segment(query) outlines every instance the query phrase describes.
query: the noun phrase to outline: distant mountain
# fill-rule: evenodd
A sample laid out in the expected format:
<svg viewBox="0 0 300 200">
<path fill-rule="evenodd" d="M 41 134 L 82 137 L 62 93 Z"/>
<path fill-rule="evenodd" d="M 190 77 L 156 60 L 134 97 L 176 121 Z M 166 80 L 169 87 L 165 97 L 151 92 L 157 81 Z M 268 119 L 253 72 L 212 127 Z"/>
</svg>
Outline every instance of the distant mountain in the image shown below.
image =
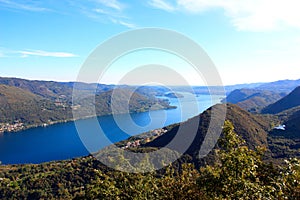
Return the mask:
<svg viewBox="0 0 300 200">
<path fill-rule="evenodd" d="M 300 85 L 300 79 L 296 80 L 281 80 L 273 82 L 261 84 L 261 85 L 255 88 L 255 89 L 266 90 L 281 92 L 289 93 L 293 90 Z"/>
<path fill-rule="evenodd" d="M 300 79 L 296 80 L 281 80 L 272 82 L 264 83 L 259 83 L 241 84 L 229 85 L 225 86 L 226 92 L 228 94 L 237 89 L 252 89 L 257 90 L 270 91 L 278 93 L 289 93 L 298 86 L 300 85 Z"/>
<path fill-rule="evenodd" d="M 198 95 L 207 95 L 211 94 L 220 95 L 218 94 L 223 95 L 224 93 L 228 94 L 234 90 L 236 89 L 247 88 L 253 88 L 257 87 L 263 83 L 251 83 L 249 84 L 240 84 L 232 85 L 218 86 L 209 86 L 211 87 L 203 86 L 174 86 L 170 87 L 173 91 L 186 92 L 194 93 Z"/>
<path fill-rule="evenodd" d="M 228 93 L 227 97 L 222 101 L 237 104 L 242 108 L 255 113 L 258 113 L 265 107 L 276 102 L 285 96 L 297 87 L 300 83 L 300 79 L 298 80 L 283 80 L 267 83 L 261 83 L 245 85 L 240 85 L 226 86 L 227 93 L 231 88 L 239 88 L 232 91 Z M 242 88 L 237 87 L 246 86 Z"/>
<path fill-rule="evenodd" d="M 227 114 L 226 115 L 226 119 L 230 121 L 234 124 L 235 130 L 238 134 L 239 133 L 246 142 L 250 148 L 254 148 L 257 146 L 263 146 L 267 147 L 267 131 L 271 128 L 268 120 L 260 116 L 257 116 L 250 113 L 233 104 L 218 104 L 209 109 L 205 111 L 201 114 L 187 121 L 175 126 L 169 131 L 161 136 L 150 142 L 145 144 L 146 147 L 163 147 L 170 143 L 174 137 L 181 126 L 186 127 L 190 127 L 190 124 L 196 123 L 199 119 L 199 127 L 197 133 L 193 142 L 189 149 L 185 153 L 195 158 L 197 157 L 202 143 L 207 133 L 208 127 L 212 125 L 211 130 L 217 130 L 217 127 L 213 127 L 215 124 L 210 124 L 212 108 L 217 113 L 222 111 L 226 105 Z M 193 137 L 193 132 L 186 131 L 184 137 L 187 138 Z M 211 135 L 215 135 L 217 133 L 211 133 Z M 215 140 L 212 137 L 211 140 Z"/>
<path fill-rule="evenodd" d="M 280 99 L 286 95 L 286 93 L 279 93 L 271 91 L 266 90 L 250 89 L 237 89 L 233 91 L 222 101 L 225 102 L 236 104 L 242 108 L 249 111 L 254 112 L 258 112 L 263 108 L 269 105 L 270 104 L 275 102 Z"/>
<path fill-rule="evenodd" d="M 42 97 L 53 100 L 62 99 L 70 104 L 71 104 L 74 84 L 76 86 L 77 92 L 80 92 L 78 96 L 87 96 L 91 95 L 98 94 L 112 90 L 116 88 L 123 89 L 130 89 L 134 90 L 142 95 L 152 97 L 156 95 L 162 95 L 167 92 L 171 90 L 167 88 L 162 86 L 142 86 L 140 87 L 124 85 L 110 85 L 94 83 L 70 82 L 41 81 L 37 80 L 29 80 L 17 78 L 10 78 L 0 77 L 0 84 L 12 86 L 25 90 Z"/>
<path fill-rule="evenodd" d="M 237 89 L 253 89 L 258 87 L 264 83 L 250 83 L 248 84 L 243 84 L 227 85 L 225 87 L 226 93 L 228 94 L 233 91 Z"/>
<path fill-rule="evenodd" d="M 275 114 L 283 111 L 300 105 L 300 86 L 295 89 L 289 94 L 283 98 L 276 102 L 268 106 L 262 110 L 262 114 L 263 113 Z"/>
</svg>

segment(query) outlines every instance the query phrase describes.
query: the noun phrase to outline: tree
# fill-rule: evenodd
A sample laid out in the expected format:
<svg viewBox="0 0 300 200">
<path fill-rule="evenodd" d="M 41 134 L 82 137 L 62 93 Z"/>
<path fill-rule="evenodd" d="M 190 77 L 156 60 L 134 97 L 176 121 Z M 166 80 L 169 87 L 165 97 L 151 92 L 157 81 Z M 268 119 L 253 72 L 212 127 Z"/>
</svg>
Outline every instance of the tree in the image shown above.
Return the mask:
<svg viewBox="0 0 300 200">
<path fill-rule="evenodd" d="M 259 148 L 255 151 L 251 150 L 245 145 L 245 141 L 240 138 L 234 131 L 234 127 L 229 121 L 225 121 L 222 136 L 218 143 L 221 149 L 216 150 L 217 162 L 212 166 L 207 166 L 200 169 L 201 176 L 199 177 L 197 182 L 200 187 L 206 194 L 212 198 L 223 199 L 221 198 L 230 199 L 260 199 L 263 197 L 271 197 L 274 190 L 273 186 L 269 184 L 265 184 L 260 178 L 261 168 L 266 168 L 266 166 L 262 161 L 262 157 L 264 150 L 263 148 Z"/>
</svg>

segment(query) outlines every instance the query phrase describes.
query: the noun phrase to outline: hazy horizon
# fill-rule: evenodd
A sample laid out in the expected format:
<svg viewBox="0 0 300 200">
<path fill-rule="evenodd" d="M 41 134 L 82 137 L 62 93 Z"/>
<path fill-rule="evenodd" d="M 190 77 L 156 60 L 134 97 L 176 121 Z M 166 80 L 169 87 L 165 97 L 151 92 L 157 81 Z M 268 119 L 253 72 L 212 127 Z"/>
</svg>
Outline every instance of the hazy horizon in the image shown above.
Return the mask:
<svg viewBox="0 0 300 200">
<path fill-rule="evenodd" d="M 53 82 L 66 83 L 70 83 L 75 82 L 89 84 L 95 84 L 114 85 L 119 85 L 138 86 L 142 86 L 144 85 L 126 84 L 119 84 L 109 83 L 105 83 L 99 82 L 101 83 L 89 82 L 79 82 L 75 80 L 65 80 L 41 79 L 32 79 L 28 78 L 11 76 L 9 77 L 0 76 L 0 78 L 13 78 L 26 80 L 33 81 L 42 81 Z M 240 83 L 225 85 L 225 84 L 222 86 L 232 86 L 237 85 L 256 84 L 261 84 L 270 83 L 278 81 L 287 81 L 285 80 L 291 81 L 295 81 L 300 80 L 300 78 L 298 79 L 288 79 L 276 80 L 268 82 L 262 82 L 264 81 L 256 82 L 244 83 Z M 176 87 L 184 86 L 201 87 L 205 87 L 208 85 L 167 85 L 165 86 Z M 150 85 L 145 85 L 148 86 L 163 86 L 160 84 L 148 84 Z M 210 87 L 219 87 L 221 86 L 214 85 L 210 85 Z"/>
</svg>

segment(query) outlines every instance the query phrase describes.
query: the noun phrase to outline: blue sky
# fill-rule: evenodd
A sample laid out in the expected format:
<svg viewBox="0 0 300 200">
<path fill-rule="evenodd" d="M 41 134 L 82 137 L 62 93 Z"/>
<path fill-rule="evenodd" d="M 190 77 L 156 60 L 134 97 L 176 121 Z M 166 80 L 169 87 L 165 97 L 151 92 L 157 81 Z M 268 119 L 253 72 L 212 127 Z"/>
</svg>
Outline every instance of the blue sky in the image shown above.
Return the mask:
<svg viewBox="0 0 300 200">
<path fill-rule="evenodd" d="M 100 44 L 113 36 L 125 31 L 148 27 L 155 27 L 173 30 L 183 34 L 195 41 L 203 48 L 214 62 L 220 74 L 224 84 L 228 84 L 275 81 L 281 79 L 300 79 L 300 14 L 299 10 L 300 4 L 297 0 L 279 0 L 275 1 L 265 0 L 134 0 L 127 1 L 115 0 L 46 0 L 42 1 L 10 0 L 0 0 L 0 76 L 63 81 L 75 80 L 82 64 L 91 52 Z M 124 62 L 117 70 L 125 72 L 131 68 L 130 62 Z M 146 53 L 145 57 L 151 62 L 159 63 L 162 56 L 157 56 L 157 60 Z M 111 78 L 104 79 L 108 83 L 114 83 L 118 79 L 112 74 Z M 143 59 L 143 54 L 138 54 L 139 59 Z"/>
</svg>

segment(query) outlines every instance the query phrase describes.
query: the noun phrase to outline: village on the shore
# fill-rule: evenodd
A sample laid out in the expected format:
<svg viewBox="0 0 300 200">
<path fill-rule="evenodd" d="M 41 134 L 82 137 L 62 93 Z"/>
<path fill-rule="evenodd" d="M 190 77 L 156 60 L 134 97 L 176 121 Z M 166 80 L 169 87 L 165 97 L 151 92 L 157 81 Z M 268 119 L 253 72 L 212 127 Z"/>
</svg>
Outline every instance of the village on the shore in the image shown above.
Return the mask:
<svg viewBox="0 0 300 200">
<path fill-rule="evenodd" d="M 8 123 L 0 123 L 0 133 L 9 132 L 16 132 L 24 129 L 25 128 L 24 123 L 23 123 L 19 121 L 14 121 L 16 122 L 12 124 Z"/>
<path fill-rule="evenodd" d="M 145 136 L 147 137 L 142 138 L 138 138 L 132 141 L 128 141 L 125 145 L 120 148 L 124 149 L 130 148 L 134 147 L 137 147 L 144 143 L 147 143 L 153 140 L 158 137 L 167 132 L 168 131 L 162 128 L 158 128 L 160 129 L 156 129 L 149 132 L 150 135 Z"/>
</svg>

